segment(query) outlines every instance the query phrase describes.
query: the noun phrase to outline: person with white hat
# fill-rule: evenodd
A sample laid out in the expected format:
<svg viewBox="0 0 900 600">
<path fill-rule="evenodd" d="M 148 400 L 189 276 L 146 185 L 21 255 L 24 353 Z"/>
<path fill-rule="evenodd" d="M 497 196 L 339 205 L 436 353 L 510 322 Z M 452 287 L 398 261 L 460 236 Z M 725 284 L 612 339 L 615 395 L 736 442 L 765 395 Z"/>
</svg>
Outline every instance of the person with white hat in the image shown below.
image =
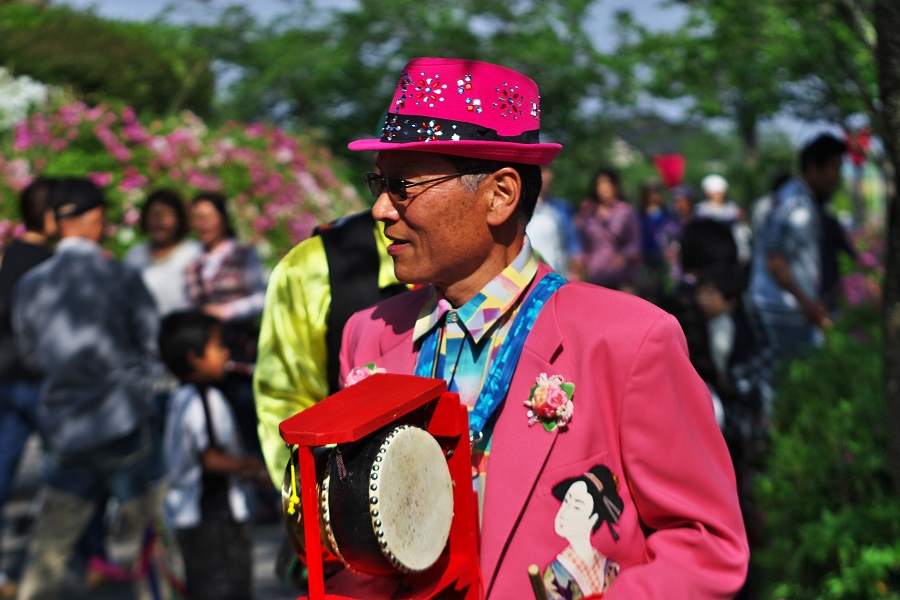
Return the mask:
<svg viewBox="0 0 900 600">
<path fill-rule="evenodd" d="M 700 202 L 695 206 L 694 215 L 696 219 L 707 219 L 721 222 L 731 225 L 744 219 L 744 214 L 741 208 L 734 202 L 727 199 L 728 183 L 725 178 L 717 174 L 709 174 L 700 183 L 706 199 Z"/>
<path fill-rule="evenodd" d="M 746 218 L 745 212 L 734 202 L 727 199 L 728 183 L 725 178 L 717 174 L 709 174 L 700 183 L 707 200 L 699 202 L 694 208 L 694 217 L 699 220 L 704 219 L 723 223 L 731 227 L 732 233 L 738 248 L 738 256 L 741 263 L 745 264 L 749 262 L 751 253 L 750 243 L 751 237 L 751 230 L 745 222 Z"/>
</svg>

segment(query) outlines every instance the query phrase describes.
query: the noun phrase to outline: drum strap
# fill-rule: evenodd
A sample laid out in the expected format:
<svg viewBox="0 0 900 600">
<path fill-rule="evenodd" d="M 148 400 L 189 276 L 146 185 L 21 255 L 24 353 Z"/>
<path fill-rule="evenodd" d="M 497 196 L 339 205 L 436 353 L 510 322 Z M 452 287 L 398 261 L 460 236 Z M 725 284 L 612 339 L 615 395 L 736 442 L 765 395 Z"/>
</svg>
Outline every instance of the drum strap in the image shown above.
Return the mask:
<svg viewBox="0 0 900 600">
<path fill-rule="evenodd" d="M 542 308 L 553 294 L 566 283 L 566 279 L 555 273 L 549 273 L 540 280 L 522 304 L 508 334 L 491 366 L 474 408 L 469 414 L 470 433 L 475 440 L 479 439 L 487 422 L 505 399 L 528 335 Z M 423 340 L 414 375 L 433 378 L 442 327 L 438 326 Z"/>
</svg>

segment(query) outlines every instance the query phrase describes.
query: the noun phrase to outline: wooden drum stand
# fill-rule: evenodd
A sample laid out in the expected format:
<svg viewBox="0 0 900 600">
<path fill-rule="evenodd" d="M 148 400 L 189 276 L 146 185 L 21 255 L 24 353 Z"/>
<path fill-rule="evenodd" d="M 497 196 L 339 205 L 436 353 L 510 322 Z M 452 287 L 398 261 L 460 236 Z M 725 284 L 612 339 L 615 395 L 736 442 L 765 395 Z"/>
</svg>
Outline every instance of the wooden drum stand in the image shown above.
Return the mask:
<svg viewBox="0 0 900 600">
<path fill-rule="evenodd" d="M 477 600 L 481 597 L 481 578 L 478 559 L 479 531 L 476 494 L 472 490 L 472 471 L 467 409 L 459 403 L 458 393 L 447 393 L 445 381 L 405 375 L 375 374 L 280 423 L 281 436 L 287 444 L 298 447 L 302 513 L 307 555 L 304 559 L 308 570 L 308 600 L 404 599 L 419 600 L 441 597 Z M 379 576 L 357 573 L 345 568 L 328 579 L 324 579 L 318 508 L 315 464 L 312 448 L 355 442 L 388 425 L 405 423 L 423 428 L 437 440 L 445 454 L 453 484 L 453 517 L 447 546 L 438 561 L 426 571 L 401 577 Z"/>
</svg>

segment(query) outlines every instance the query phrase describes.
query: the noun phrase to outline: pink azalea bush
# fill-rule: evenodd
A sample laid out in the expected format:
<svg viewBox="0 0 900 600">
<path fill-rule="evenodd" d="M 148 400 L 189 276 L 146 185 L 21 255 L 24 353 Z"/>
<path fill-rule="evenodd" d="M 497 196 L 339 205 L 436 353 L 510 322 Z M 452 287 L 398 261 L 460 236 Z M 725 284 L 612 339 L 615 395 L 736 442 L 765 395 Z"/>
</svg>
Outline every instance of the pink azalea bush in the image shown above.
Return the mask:
<svg viewBox="0 0 900 600">
<path fill-rule="evenodd" d="M 18 123 L 10 134 L 0 139 L 0 238 L 15 234 L 16 194 L 39 174 L 51 176 L 86 176 L 105 189 L 110 205 L 108 247 L 118 255 L 138 241 L 138 211 L 149 193 L 163 187 L 179 190 L 188 199 L 199 191 L 222 191 L 232 201 L 232 214 L 241 240 L 254 243 L 269 262 L 275 261 L 297 243 L 308 237 L 316 225 L 361 209 L 363 205 L 353 187 L 341 181 L 332 170 L 333 160 L 328 152 L 305 139 L 269 125 L 230 122 L 219 128 L 211 128 L 189 111 L 167 119 L 141 120 L 132 108 L 102 104 L 92 108 L 80 102 L 69 102 L 46 112 L 37 113 Z"/>
<path fill-rule="evenodd" d="M 854 243 L 860 251 L 855 265 L 846 260 L 841 271 L 846 273 L 841 280 L 841 287 L 845 301 L 852 307 L 863 305 L 880 306 L 885 270 L 882 259 L 886 250 L 885 241 L 881 232 L 865 232 L 855 237 Z"/>
</svg>

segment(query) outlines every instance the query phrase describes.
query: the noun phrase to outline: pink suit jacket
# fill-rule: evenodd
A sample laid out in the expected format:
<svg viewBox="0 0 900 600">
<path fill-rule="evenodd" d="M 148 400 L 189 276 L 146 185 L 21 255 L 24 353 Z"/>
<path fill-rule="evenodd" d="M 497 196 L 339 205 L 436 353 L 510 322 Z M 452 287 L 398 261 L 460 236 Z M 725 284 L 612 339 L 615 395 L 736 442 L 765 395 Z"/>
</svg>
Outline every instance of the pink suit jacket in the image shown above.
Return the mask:
<svg viewBox="0 0 900 600">
<path fill-rule="evenodd" d="M 609 600 L 731 598 L 742 587 L 750 555 L 737 497 L 734 472 L 724 440 L 716 424 L 708 389 L 690 364 L 682 331 L 672 316 L 637 298 L 588 284 L 568 283 L 552 297 L 540 314 L 526 342 L 505 403 L 494 430 L 485 491 L 480 559 L 487 598 L 533 598 L 527 573 L 528 565 L 538 564 L 543 571 L 568 544 L 553 529 L 560 502 L 551 492 L 554 485 L 602 463 L 617 475 L 624 508 L 616 528 L 620 540 L 614 540 L 605 522 L 589 539 L 596 550 L 621 564 L 621 572 L 604 597 Z M 341 357 L 342 381 L 352 367 L 373 363 L 391 373 L 413 374 L 416 358 L 411 333 L 428 289 L 422 289 L 386 300 L 354 315 L 345 327 Z M 539 374 L 558 375 L 575 384 L 573 418 L 567 429 L 547 433 L 540 425 L 529 426 L 524 403 Z M 542 264 L 536 277 L 541 278 L 550 270 Z"/>
</svg>

